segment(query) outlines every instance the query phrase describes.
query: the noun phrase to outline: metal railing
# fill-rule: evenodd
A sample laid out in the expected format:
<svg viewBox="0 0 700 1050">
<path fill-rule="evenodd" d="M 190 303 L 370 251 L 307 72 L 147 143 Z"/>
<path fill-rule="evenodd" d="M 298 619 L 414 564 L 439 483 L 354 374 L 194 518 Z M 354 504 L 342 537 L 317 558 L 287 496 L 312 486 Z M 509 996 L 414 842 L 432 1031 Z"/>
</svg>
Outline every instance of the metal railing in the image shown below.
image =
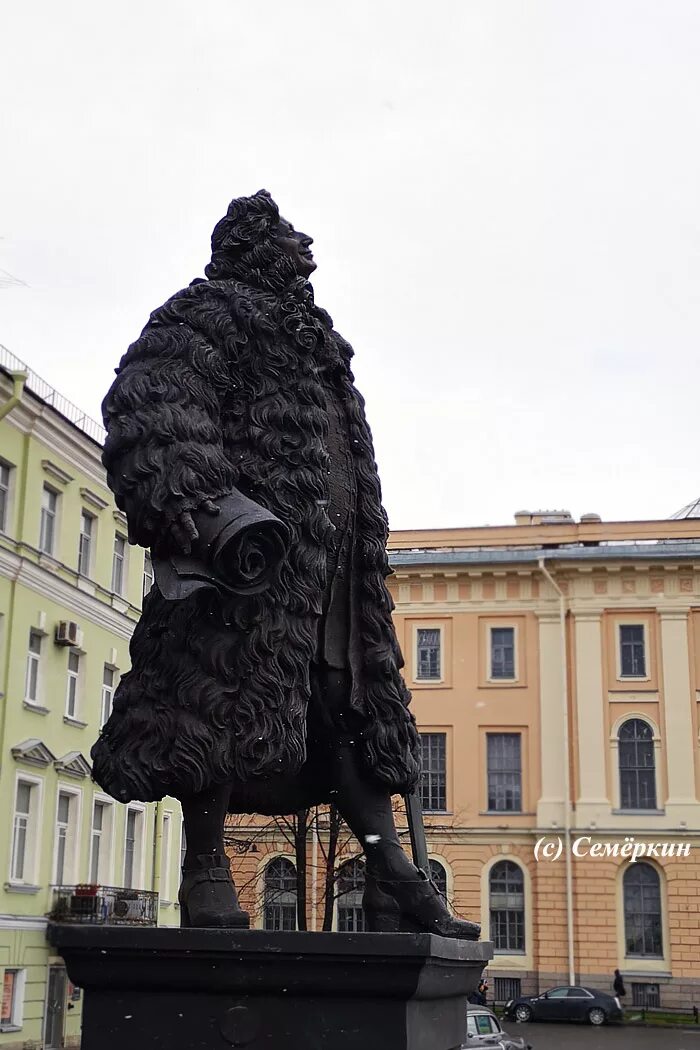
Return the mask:
<svg viewBox="0 0 700 1050">
<path fill-rule="evenodd" d="M 105 443 L 106 432 L 104 428 L 100 423 L 93 419 L 72 402 L 56 391 L 51 385 L 39 376 L 20 359 L 0 343 L 0 368 L 10 372 L 23 372 L 27 374 L 26 387 L 101 446 Z"/>
<path fill-rule="evenodd" d="M 130 925 L 155 926 L 157 922 L 159 897 L 156 892 L 119 887 L 112 887 L 97 885 L 54 886 L 52 908 L 48 917 L 51 922 L 102 925 Z"/>
</svg>

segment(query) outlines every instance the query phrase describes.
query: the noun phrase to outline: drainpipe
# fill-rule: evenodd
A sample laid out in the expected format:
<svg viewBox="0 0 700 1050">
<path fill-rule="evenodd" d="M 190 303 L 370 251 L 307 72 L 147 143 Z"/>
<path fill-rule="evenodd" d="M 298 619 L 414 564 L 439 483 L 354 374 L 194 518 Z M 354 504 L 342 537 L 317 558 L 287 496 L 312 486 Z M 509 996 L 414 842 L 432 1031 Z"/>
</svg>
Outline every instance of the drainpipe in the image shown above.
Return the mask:
<svg viewBox="0 0 700 1050">
<path fill-rule="evenodd" d="M 0 406 L 0 420 L 9 414 L 21 401 L 24 387 L 28 377 L 28 373 L 24 371 L 11 372 L 13 384 L 13 392 L 9 399 L 4 405 Z"/>
<path fill-rule="evenodd" d="M 570 752 L 569 704 L 568 687 L 568 658 L 566 632 L 566 619 L 567 613 L 565 595 L 545 565 L 545 557 L 539 557 L 538 564 L 540 571 L 558 595 L 560 612 L 560 654 L 562 679 L 561 690 L 562 710 L 564 733 L 564 842 L 566 894 L 567 937 L 569 980 L 570 986 L 575 984 L 573 897 L 572 861 L 571 848 L 571 797 Z"/>
<path fill-rule="evenodd" d="M 163 808 L 161 803 L 155 802 L 154 808 L 153 843 L 152 868 L 151 890 L 159 894 L 160 900 L 161 876 L 162 839 L 163 829 Z"/>
</svg>

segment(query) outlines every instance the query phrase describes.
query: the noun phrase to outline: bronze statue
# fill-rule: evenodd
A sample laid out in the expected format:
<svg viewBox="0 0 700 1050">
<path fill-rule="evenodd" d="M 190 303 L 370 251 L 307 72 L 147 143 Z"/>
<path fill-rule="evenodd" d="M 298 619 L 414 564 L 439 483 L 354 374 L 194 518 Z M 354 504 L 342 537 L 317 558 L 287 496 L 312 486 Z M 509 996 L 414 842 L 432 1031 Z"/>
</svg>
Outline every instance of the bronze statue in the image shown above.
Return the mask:
<svg viewBox="0 0 700 1050">
<path fill-rule="evenodd" d="M 311 238 L 292 229 L 266 191 L 234 200 L 212 235 L 212 257 L 204 274 L 157 309 L 123 358 L 102 409 L 108 434 L 102 458 L 118 505 L 127 515 L 130 541 L 152 549 L 156 578 L 131 641 L 132 669 L 121 679 L 111 716 L 92 750 L 95 780 L 118 800 L 156 800 L 170 793 L 182 802 L 187 844 L 180 896 L 183 926 L 245 925 L 223 850 L 225 813 L 289 813 L 316 802 L 333 801 L 365 850 L 367 878 L 363 902 L 370 930 L 414 929 L 476 940 L 479 926 L 451 917 L 434 885 L 404 855 L 395 829 L 390 796 L 411 792 L 420 774 L 419 740 L 400 669 L 403 663 L 390 616 L 393 606 L 385 584 L 387 523 L 363 400 L 352 382 L 351 349 L 313 299 Z"/>
</svg>

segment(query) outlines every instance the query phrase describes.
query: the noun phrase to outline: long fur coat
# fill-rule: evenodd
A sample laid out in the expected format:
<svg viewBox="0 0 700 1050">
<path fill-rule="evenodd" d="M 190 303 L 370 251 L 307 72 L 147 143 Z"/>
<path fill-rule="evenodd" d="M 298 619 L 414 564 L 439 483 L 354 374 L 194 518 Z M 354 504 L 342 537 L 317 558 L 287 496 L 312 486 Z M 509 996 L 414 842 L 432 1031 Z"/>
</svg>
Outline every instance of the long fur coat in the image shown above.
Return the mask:
<svg viewBox="0 0 700 1050">
<path fill-rule="evenodd" d="M 321 370 L 345 409 L 354 461 L 357 493 L 352 564 L 354 615 L 350 654 L 352 680 L 351 707 L 361 726 L 359 752 L 366 773 L 393 793 L 410 790 L 420 773 L 419 741 L 400 669 L 403 663 L 391 621 L 392 602 L 385 585 L 387 524 L 363 399 L 353 384 L 350 346 L 333 329 L 330 317 L 314 304 L 311 286 L 297 275 L 269 236 L 279 213 L 264 192 L 232 203 L 205 280 L 195 281 L 154 312 L 143 331 L 124 356 L 102 408 L 108 433 L 103 458 L 118 506 L 127 514 L 131 541 L 149 547 L 160 542 L 178 513 L 237 490 L 277 515 L 290 529 L 289 550 L 277 580 L 265 593 L 229 599 L 205 590 L 179 601 L 168 601 L 153 587 L 131 641 L 132 666 L 116 690 L 113 712 L 92 750 L 95 780 L 121 801 L 190 795 L 218 782 L 250 783 L 294 777 L 305 766 L 310 677 L 326 575 L 326 557 L 332 528 L 328 515 L 328 456 L 324 442 L 328 429 Z"/>
</svg>

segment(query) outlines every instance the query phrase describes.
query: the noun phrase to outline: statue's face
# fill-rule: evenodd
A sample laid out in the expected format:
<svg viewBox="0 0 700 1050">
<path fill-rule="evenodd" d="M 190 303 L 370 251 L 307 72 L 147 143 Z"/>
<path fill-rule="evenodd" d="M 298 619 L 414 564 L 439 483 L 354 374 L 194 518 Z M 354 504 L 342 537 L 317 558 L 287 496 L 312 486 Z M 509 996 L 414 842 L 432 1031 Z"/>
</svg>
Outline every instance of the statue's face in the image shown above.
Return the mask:
<svg viewBox="0 0 700 1050">
<path fill-rule="evenodd" d="M 309 236 L 296 230 L 286 219 L 280 217 L 278 228 L 274 238 L 275 242 L 291 259 L 298 274 L 307 279 L 317 267 L 310 248 L 314 240 Z"/>
</svg>

